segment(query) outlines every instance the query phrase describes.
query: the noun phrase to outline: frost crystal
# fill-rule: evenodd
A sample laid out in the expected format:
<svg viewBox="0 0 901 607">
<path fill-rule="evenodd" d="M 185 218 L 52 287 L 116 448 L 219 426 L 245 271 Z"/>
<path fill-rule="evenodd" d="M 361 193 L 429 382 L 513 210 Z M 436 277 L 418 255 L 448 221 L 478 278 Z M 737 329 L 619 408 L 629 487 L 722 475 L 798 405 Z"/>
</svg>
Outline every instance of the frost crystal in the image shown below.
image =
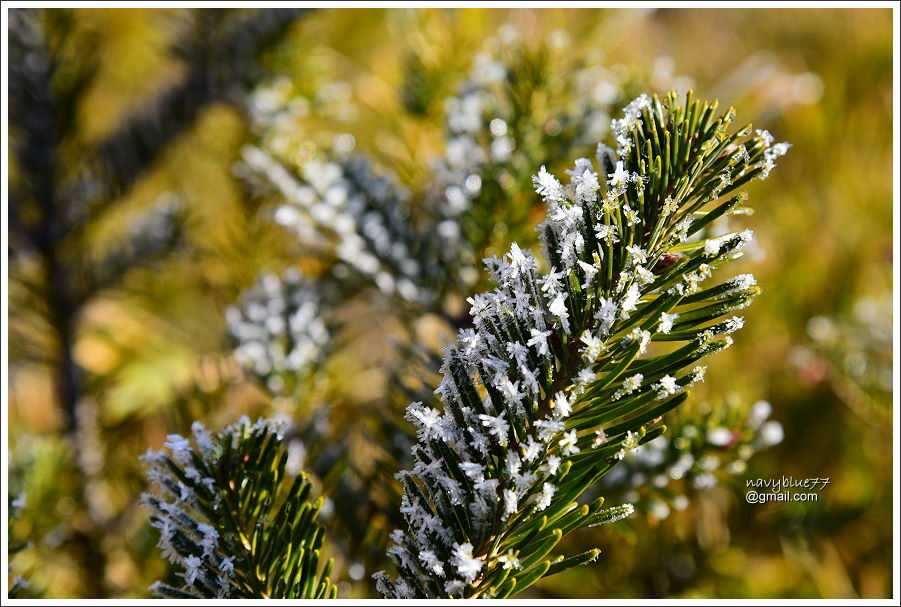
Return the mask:
<svg viewBox="0 0 901 607">
<path fill-rule="evenodd" d="M 625 379 L 622 383 L 622 387 L 614 394 L 613 399 L 618 400 L 624 396 L 630 394 L 639 388 L 643 380 L 643 374 L 635 374 Z"/>
<path fill-rule="evenodd" d="M 544 510 L 551 504 L 551 501 L 557 489 L 553 484 L 545 482 L 543 485 L 541 494 L 536 502 L 535 509 L 539 511 Z"/>
<path fill-rule="evenodd" d="M 617 161 L 615 172 L 608 177 L 610 177 L 608 184 L 615 188 L 622 188 L 626 186 L 630 179 L 628 172 L 625 169 L 622 161 Z"/>
<path fill-rule="evenodd" d="M 676 382 L 676 378 L 667 375 L 660 379 L 659 383 L 654 386 L 660 396 L 663 397 L 675 394 L 681 389 Z"/>
<path fill-rule="evenodd" d="M 569 416 L 571 409 L 571 405 L 563 392 L 557 392 L 551 405 L 556 411 L 558 416 L 562 418 Z"/>
<path fill-rule="evenodd" d="M 549 202 L 561 202 L 565 200 L 564 190 L 562 184 L 542 166 L 537 175 L 532 178 L 535 185 L 535 191 Z"/>
<path fill-rule="evenodd" d="M 472 554 L 473 546 L 469 542 L 462 544 L 455 544 L 453 550 L 452 563 L 456 568 L 457 574 L 461 576 L 467 583 L 472 583 L 481 571 L 485 563 L 482 558 L 474 558 Z"/>
<path fill-rule="evenodd" d="M 577 439 L 575 430 L 564 433 L 563 438 L 558 442 L 561 449 L 561 453 L 565 456 L 573 455 L 579 452 L 580 450 L 576 445 Z"/>
<path fill-rule="evenodd" d="M 482 425 L 486 427 L 491 435 L 497 437 L 498 441 L 504 446 L 507 442 L 507 436 L 509 429 L 509 425 L 503 418 L 505 414 L 503 411 L 499 416 L 491 416 L 483 414 L 478 415 Z"/>
<path fill-rule="evenodd" d="M 443 577 L 444 575 L 444 565 L 437 557 L 434 552 L 428 550 L 420 551 L 419 558 L 423 565 L 434 574 Z"/>
<path fill-rule="evenodd" d="M 673 322 L 677 319 L 679 315 L 677 314 L 662 313 L 659 321 L 657 329 L 659 333 L 666 334 L 672 330 Z"/>
<path fill-rule="evenodd" d="M 520 567 L 520 561 L 513 555 L 512 551 L 507 551 L 509 552 L 496 558 L 500 562 L 504 569 L 515 569 Z"/>
<path fill-rule="evenodd" d="M 568 319 L 569 317 L 569 313 L 565 303 L 566 294 L 562 293 L 558 293 L 557 295 L 548 307 L 549 312 L 558 317 L 566 333 L 570 333 L 570 327 Z"/>
<path fill-rule="evenodd" d="M 634 453 L 637 452 L 640 446 L 639 441 L 639 436 L 635 433 L 628 431 L 621 445 L 621 450 L 615 454 L 615 458 L 622 460 L 626 453 L 630 451 Z"/>
</svg>

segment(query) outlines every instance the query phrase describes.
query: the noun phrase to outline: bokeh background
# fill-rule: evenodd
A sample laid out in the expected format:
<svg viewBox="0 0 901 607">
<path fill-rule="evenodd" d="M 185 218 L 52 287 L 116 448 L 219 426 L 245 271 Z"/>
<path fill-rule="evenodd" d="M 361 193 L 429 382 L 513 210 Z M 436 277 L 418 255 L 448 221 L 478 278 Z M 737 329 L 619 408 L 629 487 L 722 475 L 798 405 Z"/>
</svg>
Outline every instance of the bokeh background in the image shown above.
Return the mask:
<svg viewBox="0 0 901 607">
<path fill-rule="evenodd" d="M 303 99 L 304 109 L 294 126 L 308 156 L 352 133 L 354 147 L 410 185 L 413 206 L 428 180 L 430 158 L 443 154 L 444 97 L 453 95 L 485 41 L 513 28 L 525 39 L 548 40 L 558 57 L 549 70 L 601 65 L 626 91 L 684 89 L 738 108 L 739 120 L 768 130 L 794 146 L 769 178 L 750 187 L 757 244 L 740 264 L 763 288 L 735 345 L 710 363 L 707 382 L 691 398 L 696 412 L 725 403 L 768 401 L 784 430 L 783 442 L 754 456 L 742 473 L 705 491 L 693 492 L 688 507 L 659 517 L 647 512 L 572 540 L 604 550 L 597 564 L 545 580 L 528 592 L 537 597 L 614 597 L 883 598 L 891 595 L 892 517 L 892 260 L 892 19 L 891 9 L 332 10 L 293 16 L 258 52 L 259 66 L 246 83 Z M 120 259 L 68 309 L 48 301 L 47 258 L 27 246 L 15 223 L 10 225 L 8 413 L 10 500 L 24 494 L 9 521 L 11 543 L 26 542 L 26 548 L 10 556 L 10 579 L 21 575 L 29 584 L 20 597 L 145 597 L 150 584 L 167 573 L 136 497 L 145 487 L 137 456 L 200 418 L 215 429 L 240 416 L 287 412 L 302 424 L 318 424 L 314 408 L 342 421 L 379 413 L 391 384 L 385 362 L 401 326 L 352 300 L 339 313 L 349 347 L 338 347 L 307 396 L 275 405 L 234 363 L 223 311 L 265 270 L 282 267 L 291 256 L 286 235 L 261 216 L 233 171 L 242 147 L 253 135 L 247 113 L 228 88 L 212 93 L 171 119 L 179 127 L 85 227 L 74 240 L 53 249 L 68 282 L 86 281 L 90 269 Z M 80 174 L 85 160 L 146 106 L 194 74 L 192 65 L 215 65 L 218 24 L 236 18 L 230 11 L 167 9 L 52 9 L 41 17 L 57 67 L 56 86 L 67 92 L 64 137 L 55 144 L 59 160 L 48 182 Z M 830 478 L 816 503 L 746 504 L 744 480 L 782 476 Z M 154 226 L 129 228 L 144 212 L 176 199 L 178 234 L 167 248 L 130 258 L 128 245 Z M 532 246 L 537 213 L 507 227 L 502 218 L 522 200 L 500 201 L 484 243 L 487 254 L 505 249 L 513 239 Z M 64 321 L 80 382 L 77 397 L 78 424 L 72 423 L 58 386 L 60 323 Z M 335 545 L 342 596 L 373 596 L 368 573 Z M 10 182 L 36 185 L 12 154 L 18 129 L 35 127 L 12 112 Z M 418 319 L 417 329 L 439 344 L 449 336 Z M 541 160 L 550 166 L 568 166 L 576 156 Z"/>
</svg>

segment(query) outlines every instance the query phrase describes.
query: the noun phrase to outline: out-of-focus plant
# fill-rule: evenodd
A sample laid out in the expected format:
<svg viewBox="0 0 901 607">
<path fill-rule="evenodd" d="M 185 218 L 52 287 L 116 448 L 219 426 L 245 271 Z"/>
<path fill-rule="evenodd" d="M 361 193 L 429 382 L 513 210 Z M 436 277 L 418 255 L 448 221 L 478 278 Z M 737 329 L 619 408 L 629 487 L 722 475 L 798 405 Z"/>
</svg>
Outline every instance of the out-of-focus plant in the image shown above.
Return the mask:
<svg viewBox="0 0 901 607">
<path fill-rule="evenodd" d="M 116 287 L 122 276 L 135 266 L 148 264 L 159 253 L 171 250 L 177 237 L 176 207 L 168 196 L 146 216 L 136 218 L 118 243 L 97 258 L 85 255 L 90 227 L 146 173 L 172 140 L 192 126 L 205 106 L 234 96 L 258 74 L 252 60 L 258 50 L 281 35 L 298 12 L 263 11 L 245 16 L 222 11 L 197 11 L 178 47 L 188 63 L 188 76 L 181 84 L 162 91 L 99 143 L 87 147 L 80 139 L 78 113 L 81 97 L 90 86 L 97 66 L 90 53 L 72 62 L 72 17 L 64 10 L 14 9 L 11 13 L 11 45 L 10 104 L 17 179 L 12 180 L 10 212 L 14 276 L 29 293 L 46 303 L 37 311 L 56 333 L 56 343 L 41 355 L 57 368 L 57 394 L 69 432 L 75 432 L 82 379 L 72 353 L 80 315 L 86 303 L 99 292 Z"/>
<path fill-rule="evenodd" d="M 20 517 L 21 512 L 26 506 L 26 493 L 20 493 L 17 495 L 10 493 L 8 497 L 7 511 L 8 513 L 8 536 L 9 546 L 8 553 L 10 557 L 30 547 L 30 542 L 16 537 L 12 528 L 12 522 Z M 14 575 L 9 586 L 8 594 L 9 598 L 22 598 L 21 596 L 28 588 L 28 583 L 21 575 Z M 13 574 L 13 569 L 11 564 L 8 569 L 8 573 Z"/>
<path fill-rule="evenodd" d="M 315 103 L 292 90 L 293 85 L 280 78 L 259 89 L 252 98 L 253 129 L 258 143 L 244 149 L 238 172 L 258 194 L 280 201 L 273 218 L 296 234 L 308 251 L 334 259 L 400 302 L 427 303 L 432 311 L 442 311 L 444 294 L 466 295 L 479 274 L 475 267 L 487 248 L 508 246 L 509 237 L 528 237 L 542 210 L 532 201 L 531 168 L 551 158 L 593 154 L 595 144 L 608 130 L 612 105 L 623 99 L 613 75 L 597 66 L 582 66 L 567 56 L 562 38 L 525 42 L 511 25 L 486 42 L 456 94 L 444 99 L 444 154 L 432 160 L 419 204 L 410 204 L 410 191 L 389 174 L 375 175 L 362 155 L 350 155 L 357 141 L 349 132 L 334 137 L 333 152 L 311 156 L 301 127 Z M 328 104 L 317 111 L 325 113 L 333 110 Z M 321 248 L 331 242 L 329 252 Z"/>
<path fill-rule="evenodd" d="M 607 134 L 613 105 L 622 100 L 622 93 L 614 76 L 599 66 L 585 67 L 567 57 L 565 33 L 559 32 L 548 40 L 526 42 L 512 25 L 506 25 L 476 54 L 469 74 L 453 96 L 444 99 L 445 153 L 434 162 L 434 179 L 427 193 L 427 203 L 441 219 L 435 229 L 445 263 L 457 267 L 463 287 L 472 285 L 478 274 L 476 267 L 483 251 L 488 247 L 505 248 L 509 240 L 519 238 L 534 225 L 541 211 L 532 200 L 531 175 L 533 167 L 549 160 L 591 154 L 593 146 Z"/>
<path fill-rule="evenodd" d="M 757 401 L 751 407 L 727 401 L 715 406 L 705 403 L 703 414 L 678 410 L 669 420 L 667 435 L 641 446 L 635 451 L 626 455 L 621 464 L 602 480 L 597 490 L 609 495 L 621 495 L 624 500 L 636 503 L 636 508 L 657 519 L 665 519 L 673 509 L 682 510 L 688 507 L 692 492 L 710 488 L 717 483 L 746 473 L 749 460 L 760 451 L 780 443 L 783 438 L 783 430 L 780 423 L 769 419 L 773 407 L 766 401 Z"/>
<path fill-rule="evenodd" d="M 236 342 L 235 357 L 239 363 L 256 377 L 273 395 L 298 395 L 325 357 L 329 338 L 328 326 L 322 317 L 320 293 L 296 268 L 290 268 L 279 275 L 265 274 L 253 288 L 244 294 L 239 305 L 228 308 L 226 314 L 229 332 Z"/>
<path fill-rule="evenodd" d="M 851 314 L 829 317 L 816 315 L 807 322 L 807 332 L 812 341 L 809 346 L 797 346 L 791 360 L 805 382 L 812 384 L 824 381 L 857 417 L 877 427 L 886 428 L 890 426 L 891 411 L 870 395 L 882 395 L 884 402 L 889 402 L 892 388 L 892 353 L 891 300 L 887 293 L 881 298 L 867 298 L 856 302 Z"/>
<path fill-rule="evenodd" d="M 68 9 L 10 9 L 10 69 L 9 104 L 12 153 L 9 207 L 11 310 L 16 320 L 11 335 L 20 362 L 31 361 L 46 366 L 51 377 L 66 441 L 80 481 L 75 483 L 75 501 L 88 509 L 91 524 L 72 529 L 70 539 L 82 554 L 81 563 L 105 570 L 102 534 L 116 525 L 115 516 L 90 492 L 91 479 L 100 475 L 104 457 L 98 446 L 94 378 L 77 363 L 76 348 L 87 306 L 124 287 L 130 274 L 157 265 L 165 255 L 181 248 L 184 213 L 176 194 L 160 192 L 149 209 L 123 212 L 124 203 L 178 137 L 193 128 L 204 110 L 217 103 L 238 103 L 261 74 L 256 62 L 259 52 L 279 39 L 304 9 L 281 9 L 274 11 L 191 11 L 178 24 L 179 36 L 172 49 L 185 65 L 184 79 L 159 88 L 99 139 L 84 131 L 83 111 L 101 64 L 95 45 L 79 27 L 76 13 Z M 104 573 L 83 576 L 94 597 L 106 595 Z M 110 222 L 119 222 L 107 239 L 96 237 Z"/>
<path fill-rule="evenodd" d="M 312 161 L 300 167 L 301 175 L 297 176 L 270 153 L 258 147 L 249 147 L 243 151 L 243 163 L 239 169 L 257 189 L 281 201 L 274 213 L 274 220 L 295 235 L 307 253 L 315 253 L 321 261 L 330 260 L 338 276 L 345 276 L 344 289 L 353 291 L 354 275 L 366 285 L 374 285 L 387 296 L 409 302 L 429 301 L 434 295 L 430 290 L 419 286 L 438 282 L 433 244 L 427 239 L 428 231 L 414 228 L 408 203 L 409 194 L 392 179 L 374 174 L 367 161 L 361 156 L 324 162 Z"/>
</svg>

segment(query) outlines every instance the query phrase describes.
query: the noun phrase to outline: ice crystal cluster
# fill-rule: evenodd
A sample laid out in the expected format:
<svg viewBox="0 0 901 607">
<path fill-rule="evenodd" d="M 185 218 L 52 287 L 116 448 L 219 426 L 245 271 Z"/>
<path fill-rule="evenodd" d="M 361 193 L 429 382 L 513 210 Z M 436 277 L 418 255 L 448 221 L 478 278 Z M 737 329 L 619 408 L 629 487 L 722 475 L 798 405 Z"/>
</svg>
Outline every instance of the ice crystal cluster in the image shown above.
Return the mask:
<svg viewBox="0 0 901 607">
<path fill-rule="evenodd" d="M 551 553 L 562 536 L 578 528 L 615 520 L 632 512 L 630 504 L 603 509 L 603 498 L 582 505 L 576 500 L 629 453 L 663 432 L 660 417 L 686 399 L 686 389 L 703 377 L 705 368 L 695 362 L 730 345 L 743 320 L 733 313 L 747 305 L 758 290 L 752 277 L 746 274 L 706 287 L 716 268 L 739 255 L 752 236 L 749 229 L 709 238 L 711 222 L 742 204 L 745 194 L 729 195 L 755 177 L 765 177 L 788 145 L 774 143 L 770 134 L 745 127 L 730 133 L 734 110 L 715 118 L 716 104 L 694 102 L 688 94 L 683 105 L 673 92 L 662 100 L 641 95 L 610 125 L 617 149 L 598 146 L 599 169 L 590 159 L 577 159 L 565 185 L 542 166 L 533 179 L 535 190 L 547 204 L 547 219 L 538 228 L 543 245 L 543 260 L 513 244 L 506 256 L 484 260 L 498 288 L 469 298 L 472 322 L 445 351 L 438 406 L 413 402 L 406 414 L 417 430 L 413 468 L 397 474 L 404 488 L 401 508 L 407 527 L 393 532 L 390 553 L 398 575 L 375 574 L 378 589 L 387 597 L 505 597 L 520 591 L 544 576 L 595 559 L 597 550 L 568 557 Z M 677 349 L 651 349 L 652 342 L 684 342 Z"/>
<path fill-rule="evenodd" d="M 264 274 L 250 290 L 243 294 L 240 305 L 229 307 L 226 311 L 227 330 L 237 343 L 234 352 L 237 361 L 272 393 L 289 395 L 311 375 L 323 360 L 330 336 L 323 314 L 319 290 L 295 268 L 289 268 L 280 275 Z"/>
<path fill-rule="evenodd" d="M 150 511 L 149 522 L 160 534 L 158 545 L 164 557 L 173 564 L 183 582 L 179 587 L 157 582 L 150 588 L 156 595 L 169 598 L 324 598 L 336 596 L 336 590 L 328 580 L 333 565 L 329 561 L 317 579 L 319 555 L 324 532 L 314 519 L 323 501 L 307 503 L 310 485 L 303 475 L 292 479 L 289 490 L 284 491 L 286 451 L 277 424 L 262 419 L 252 425 L 246 417 L 215 435 L 197 421 L 192 426 L 192 438 L 175 435 L 168 435 L 162 451 L 149 451 L 141 458 L 152 489 L 142 495 L 142 505 Z"/>
</svg>

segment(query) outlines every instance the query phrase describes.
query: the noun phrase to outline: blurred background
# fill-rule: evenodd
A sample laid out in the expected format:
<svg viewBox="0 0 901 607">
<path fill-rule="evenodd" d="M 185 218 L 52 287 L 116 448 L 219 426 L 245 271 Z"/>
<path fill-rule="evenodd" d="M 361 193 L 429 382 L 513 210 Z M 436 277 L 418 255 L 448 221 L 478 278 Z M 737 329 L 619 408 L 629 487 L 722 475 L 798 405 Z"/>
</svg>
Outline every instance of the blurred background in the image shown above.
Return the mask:
<svg viewBox="0 0 901 607">
<path fill-rule="evenodd" d="M 454 336 L 453 318 L 466 312 L 465 297 L 488 285 L 478 263 L 430 251 L 436 269 L 421 272 L 420 281 L 435 285 L 432 304 L 353 278 L 321 248 L 302 246 L 271 206 L 279 197 L 254 183 L 250 149 L 264 149 L 297 173 L 314 163 L 358 153 L 402 186 L 403 219 L 425 227 L 435 182 L 447 186 L 456 114 L 465 118 L 467 92 L 491 79 L 491 56 L 507 60 L 506 84 L 497 89 L 509 118 L 491 125 L 492 160 L 460 221 L 473 261 L 506 250 L 512 240 L 532 247 L 542 211 L 527 179 L 542 164 L 559 171 L 592 149 L 618 108 L 642 91 L 662 93 L 674 88 L 737 107 L 739 123 L 751 122 L 794 146 L 768 179 L 749 186 L 754 215 L 740 217 L 758 236 L 735 272 L 753 272 L 763 289 L 733 347 L 711 361 L 706 380 L 670 425 L 682 433 L 737 427 L 771 409 L 767 448 L 748 448 L 711 483 L 674 476 L 657 495 L 616 488 L 646 505 L 627 521 L 577 534 L 570 546 L 603 549 L 596 564 L 546 579 L 528 592 L 533 597 L 885 598 L 891 595 L 892 557 L 892 232 L 892 13 L 889 9 L 375 10 L 49 9 L 42 13 L 10 9 L 9 408 L 9 484 L 10 578 L 24 579 L 23 597 L 146 597 L 150 583 L 168 574 L 136 498 L 146 486 L 137 457 L 199 419 L 215 430 L 244 414 L 289 417 L 295 425 L 294 443 L 328 501 L 323 517 L 336 528 L 333 548 L 343 597 L 374 596 L 370 581 L 397 506 L 390 479 L 405 446 L 400 413 L 412 397 L 437 385 L 430 356 Z M 236 333 L 225 316 L 260 274 L 293 267 L 316 279 L 333 338 L 312 369 L 262 384 L 234 353 Z M 784 476 L 830 478 L 816 502 L 747 504 L 745 480 Z M 554 118 L 562 108 L 586 120 L 569 123 Z M 517 135 L 515 153 L 504 147 L 507 128 Z"/>
</svg>

